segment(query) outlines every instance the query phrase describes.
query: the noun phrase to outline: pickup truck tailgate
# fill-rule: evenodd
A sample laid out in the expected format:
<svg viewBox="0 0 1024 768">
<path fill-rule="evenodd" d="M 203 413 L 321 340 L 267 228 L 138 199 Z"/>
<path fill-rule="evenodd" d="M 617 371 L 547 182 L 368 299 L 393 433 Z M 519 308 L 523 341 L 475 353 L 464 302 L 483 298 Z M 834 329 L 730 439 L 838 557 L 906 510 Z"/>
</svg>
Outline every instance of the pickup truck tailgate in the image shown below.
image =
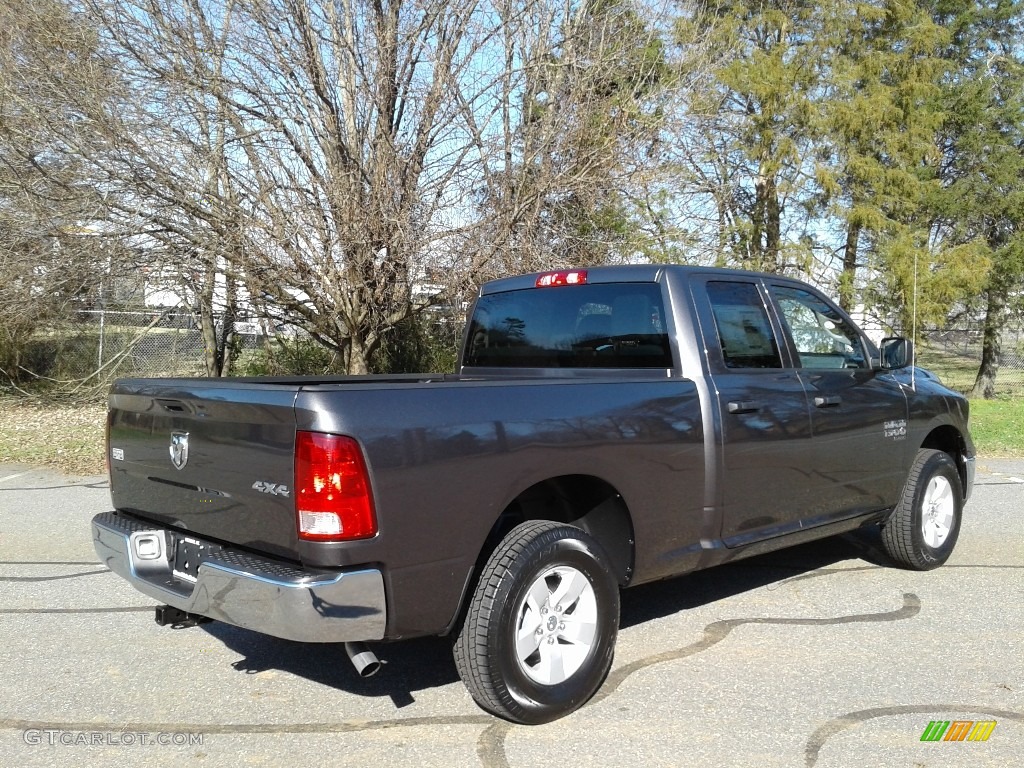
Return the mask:
<svg viewBox="0 0 1024 768">
<path fill-rule="evenodd" d="M 112 496 L 115 509 L 207 538 L 296 560 L 297 538 L 292 495 L 295 431 L 294 400 L 300 386 L 294 384 L 178 379 L 140 381 L 127 379 L 118 381 L 109 397 L 109 454 Z"/>
</svg>

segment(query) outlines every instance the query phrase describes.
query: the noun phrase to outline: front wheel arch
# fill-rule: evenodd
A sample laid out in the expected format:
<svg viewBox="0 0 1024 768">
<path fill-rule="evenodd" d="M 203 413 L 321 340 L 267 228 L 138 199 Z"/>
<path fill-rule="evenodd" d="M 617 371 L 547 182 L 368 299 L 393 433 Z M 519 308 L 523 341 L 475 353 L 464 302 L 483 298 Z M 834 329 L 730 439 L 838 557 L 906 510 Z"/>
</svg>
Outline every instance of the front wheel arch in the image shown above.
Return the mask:
<svg viewBox="0 0 1024 768">
<path fill-rule="evenodd" d="M 966 493 L 968 486 L 968 469 L 965 462 L 969 452 L 967 441 L 960 430 L 950 424 L 946 424 L 933 428 L 922 441 L 921 448 L 941 451 L 949 455 L 956 464 L 961 481 L 961 488 Z"/>
</svg>

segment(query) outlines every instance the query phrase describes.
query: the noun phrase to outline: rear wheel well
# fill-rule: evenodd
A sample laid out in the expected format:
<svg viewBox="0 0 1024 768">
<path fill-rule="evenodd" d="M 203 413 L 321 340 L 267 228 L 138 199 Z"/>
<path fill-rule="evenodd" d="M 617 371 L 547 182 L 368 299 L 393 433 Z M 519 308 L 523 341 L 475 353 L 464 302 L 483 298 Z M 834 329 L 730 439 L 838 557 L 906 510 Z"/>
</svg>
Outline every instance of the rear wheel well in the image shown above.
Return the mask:
<svg viewBox="0 0 1024 768">
<path fill-rule="evenodd" d="M 546 520 L 574 525 L 586 531 L 598 541 L 604 549 L 612 565 L 613 575 L 620 585 L 625 586 L 632 576 L 634 549 L 632 521 L 624 501 L 614 487 L 597 477 L 585 475 L 568 475 L 547 479 L 525 490 L 505 508 L 491 529 L 477 563 L 477 571 L 508 532 L 520 523 L 536 520 Z"/>
<path fill-rule="evenodd" d="M 932 430 L 926 437 L 921 446 L 922 449 L 932 449 L 942 451 L 948 454 L 956 464 L 961 481 L 961 486 L 966 494 L 968 485 L 967 468 L 965 463 L 966 443 L 961 433 L 954 426 L 944 425 Z"/>
</svg>

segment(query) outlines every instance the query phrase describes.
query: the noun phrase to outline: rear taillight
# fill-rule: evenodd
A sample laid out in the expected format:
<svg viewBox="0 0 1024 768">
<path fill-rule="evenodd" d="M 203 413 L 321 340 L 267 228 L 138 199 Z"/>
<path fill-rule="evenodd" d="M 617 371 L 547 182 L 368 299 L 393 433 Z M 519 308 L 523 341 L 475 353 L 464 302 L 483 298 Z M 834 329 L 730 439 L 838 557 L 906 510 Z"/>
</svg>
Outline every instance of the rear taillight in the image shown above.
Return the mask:
<svg viewBox="0 0 1024 768">
<path fill-rule="evenodd" d="M 105 440 L 106 466 L 108 481 L 112 479 L 112 450 L 110 442 L 111 426 L 112 414 L 108 411 L 105 421 Z"/>
<path fill-rule="evenodd" d="M 377 534 L 377 524 L 367 469 L 359 444 L 351 437 L 314 432 L 299 431 L 296 436 L 295 459 L 295 493 L 298 533 L 300 539 L 318 541 L 339 541 L 372 537 Z"/>
</svg>

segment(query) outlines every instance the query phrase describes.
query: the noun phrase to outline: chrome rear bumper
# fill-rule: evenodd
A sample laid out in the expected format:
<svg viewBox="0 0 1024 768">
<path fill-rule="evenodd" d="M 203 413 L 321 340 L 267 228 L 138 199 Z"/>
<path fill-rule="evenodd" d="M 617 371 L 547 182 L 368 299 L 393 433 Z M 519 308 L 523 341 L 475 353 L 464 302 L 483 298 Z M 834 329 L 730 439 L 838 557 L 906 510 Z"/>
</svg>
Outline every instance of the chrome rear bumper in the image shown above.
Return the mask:
<svg viewBox="0 0 1024 768">
<path fill-rule="evenodd" d="M 297 567 L 230 548 L 216 548 L 199 566 L 195 583 L 173 573 L 172 532 L 111 512 L 98 514 L 92 521 L 94 546 L 102 562 L 144 594 L 182 610 L 269 635 L 304 642 L 344 642 L 382 640 L 386 626 L 386 605 L 382 573 L 375 569 L 335 572 L 306 571 Z"/>
</svg>

